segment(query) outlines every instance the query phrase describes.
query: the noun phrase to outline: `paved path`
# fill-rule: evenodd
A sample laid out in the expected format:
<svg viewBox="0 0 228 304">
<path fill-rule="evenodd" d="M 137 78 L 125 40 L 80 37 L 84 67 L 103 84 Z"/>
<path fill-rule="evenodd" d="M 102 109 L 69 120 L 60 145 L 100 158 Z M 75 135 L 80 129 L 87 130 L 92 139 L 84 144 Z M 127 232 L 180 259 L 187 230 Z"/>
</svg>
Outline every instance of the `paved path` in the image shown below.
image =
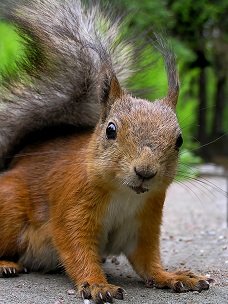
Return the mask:
<svg viewBox="0 0 228 304">
<path fill-rule="evenodd" d="M 211 275 L 216 281 L 210 289 L 210 290 L 200 293 L 195 292 L 182 294 L 175 294 L 168 290 L 146 289 L 123 257 L 119 258 L 120 265 L 117 265 L 109 260 L 104 264 L 110 282 L 118 284 L 122 286 L 126 289 L 127 294 L 124 301 L 116 301 L 116 303 L 128 303 L 137 304 L 141 303 L 172 304 L 178 303 L 187 304 L 228 304 L 228 248 L 227 209 L 227 199 L 225 195 L 227 184 L 225 178 L 208 178 L 197 183 L 185 182 L 182 186 L 175 184 L 170 188 L 167 199 L 164 215 L 164 222 L 162 230 L 162 253 L 164 265 L 171 270 L 182 268 L 191 269 L 195 272 Z M 82 303 L 78 298 L 73 289 L 73 285 L 67 277 L 63 275 L 30 274 L 11 279 L 0 279 L 0 304 L 59 304 Z"/>
</svg>

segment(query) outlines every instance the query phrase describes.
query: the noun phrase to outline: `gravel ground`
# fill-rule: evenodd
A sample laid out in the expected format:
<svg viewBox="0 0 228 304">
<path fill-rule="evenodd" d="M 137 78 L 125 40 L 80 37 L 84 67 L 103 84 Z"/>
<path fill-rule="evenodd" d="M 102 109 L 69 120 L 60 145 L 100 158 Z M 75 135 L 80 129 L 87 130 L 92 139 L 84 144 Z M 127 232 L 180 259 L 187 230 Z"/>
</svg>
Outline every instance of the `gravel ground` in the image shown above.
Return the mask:
<svg viewBox="0 0 228 304">
<path fill-rule="evenodd" d="M 202 179 L 197 183 L 184 182 L 182 185 L 174 184 L 170 187 L 165 208 L 161 243 L 164 266 L 171 270 L 178 269 L 190 269 L 196 272 L 209 275 L 216 280 L 209 290 L 201 293 L 195 292 L 191 292 L 180 294 L 176 294 L 168 290 L 149 289 L 144 287 L 140 280 L 128 264 L 124 257 L 119 257 L 117 262 L 113 262 L 109 258 L 104 265 L 110 283 L 121 285 L 126 290 L 125 301 L 116 301 L 116 303 L 129 303 L 136 304 L 140 303 L 173 304 L 177 303 L 188 304 L 196 304 L 200 303 L 207 304 L 224 304 L 228 303 L 228 240 L 227 217 L 227 198 L 225 193 L 227 190 L 227 181 L 223 178 L 218 177 L 214 178 L 210 178 Z M 24 275 L 11 279 L 0 279 L 0 304 L 59 304 L 82 303 L 73 289 L 73 284 L 65 275 L 55 274 L 35 274 Z"/>
</svg>

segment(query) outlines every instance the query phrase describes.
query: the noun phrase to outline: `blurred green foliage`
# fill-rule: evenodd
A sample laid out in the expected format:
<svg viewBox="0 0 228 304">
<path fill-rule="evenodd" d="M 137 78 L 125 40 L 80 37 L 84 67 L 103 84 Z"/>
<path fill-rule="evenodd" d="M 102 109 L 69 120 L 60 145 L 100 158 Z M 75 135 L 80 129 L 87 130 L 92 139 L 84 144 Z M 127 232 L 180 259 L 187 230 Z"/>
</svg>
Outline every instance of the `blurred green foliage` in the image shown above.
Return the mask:
<svg viewBox="0 0 228 304">
<path fill-rule="evenodd" d="M 9 75 L 13 75 L 17 70 L 17 66 L 18 64 L 24 56 L 25 54 L 25 50 L 20 37 L 19 36 L 16 32 L 15 27 L 11 25 L 9 25 L 1 21 L 0 26 L 0 82 L 1 80 L 1 75 L 5 74 Z"/>
</svg>

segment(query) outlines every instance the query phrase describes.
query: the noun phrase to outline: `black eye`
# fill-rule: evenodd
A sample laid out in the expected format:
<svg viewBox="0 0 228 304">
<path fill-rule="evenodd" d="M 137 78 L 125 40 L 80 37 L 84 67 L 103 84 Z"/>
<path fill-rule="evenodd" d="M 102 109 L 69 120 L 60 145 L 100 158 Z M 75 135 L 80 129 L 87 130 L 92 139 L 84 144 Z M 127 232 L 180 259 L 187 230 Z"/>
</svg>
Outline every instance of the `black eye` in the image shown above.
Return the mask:
<svg viewBox="0 0 228 304">
<path fill-rule="evenodd" d="M 110 122 L 107 127 L 106 130 L 106 135 L 107 139 L 114 139 L 112 140 L 116 139 L 117 134 L 116 125 L 114 123 Z"/>
<path fill-rule="evenodd" d="M 183 143 L 183 139 L 181 134 L 180 134 L 177 139 L 176 142 L 175 147 L 177 148 L 175 149 L 179 149 L 182 145 Z"/>
</svg>

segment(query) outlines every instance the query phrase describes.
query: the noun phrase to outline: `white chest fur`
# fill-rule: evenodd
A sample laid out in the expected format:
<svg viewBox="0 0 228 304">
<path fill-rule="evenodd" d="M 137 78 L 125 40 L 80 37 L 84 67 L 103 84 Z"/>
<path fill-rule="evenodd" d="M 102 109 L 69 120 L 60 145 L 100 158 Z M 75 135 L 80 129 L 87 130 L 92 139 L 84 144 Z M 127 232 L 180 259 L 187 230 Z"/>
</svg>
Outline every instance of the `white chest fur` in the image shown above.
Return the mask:
<svg viewBox="0 0 228 304">
<path fill-rule="evenodd" d="M 133 250 L 136 244 L 139 224 L 137 219 L 137 215 L 139 211 L 142 207 L 148 193 L 142 194 L 137 194 L 131 191 L 128 192 L 119 192 L 113 194 L 109 203 L 107 207 L 106 213 L 104 217 L 103 230 L 100 247 L 102 255 L 117 254 L 123 253 L 127 255 Z"/>
</svg>

